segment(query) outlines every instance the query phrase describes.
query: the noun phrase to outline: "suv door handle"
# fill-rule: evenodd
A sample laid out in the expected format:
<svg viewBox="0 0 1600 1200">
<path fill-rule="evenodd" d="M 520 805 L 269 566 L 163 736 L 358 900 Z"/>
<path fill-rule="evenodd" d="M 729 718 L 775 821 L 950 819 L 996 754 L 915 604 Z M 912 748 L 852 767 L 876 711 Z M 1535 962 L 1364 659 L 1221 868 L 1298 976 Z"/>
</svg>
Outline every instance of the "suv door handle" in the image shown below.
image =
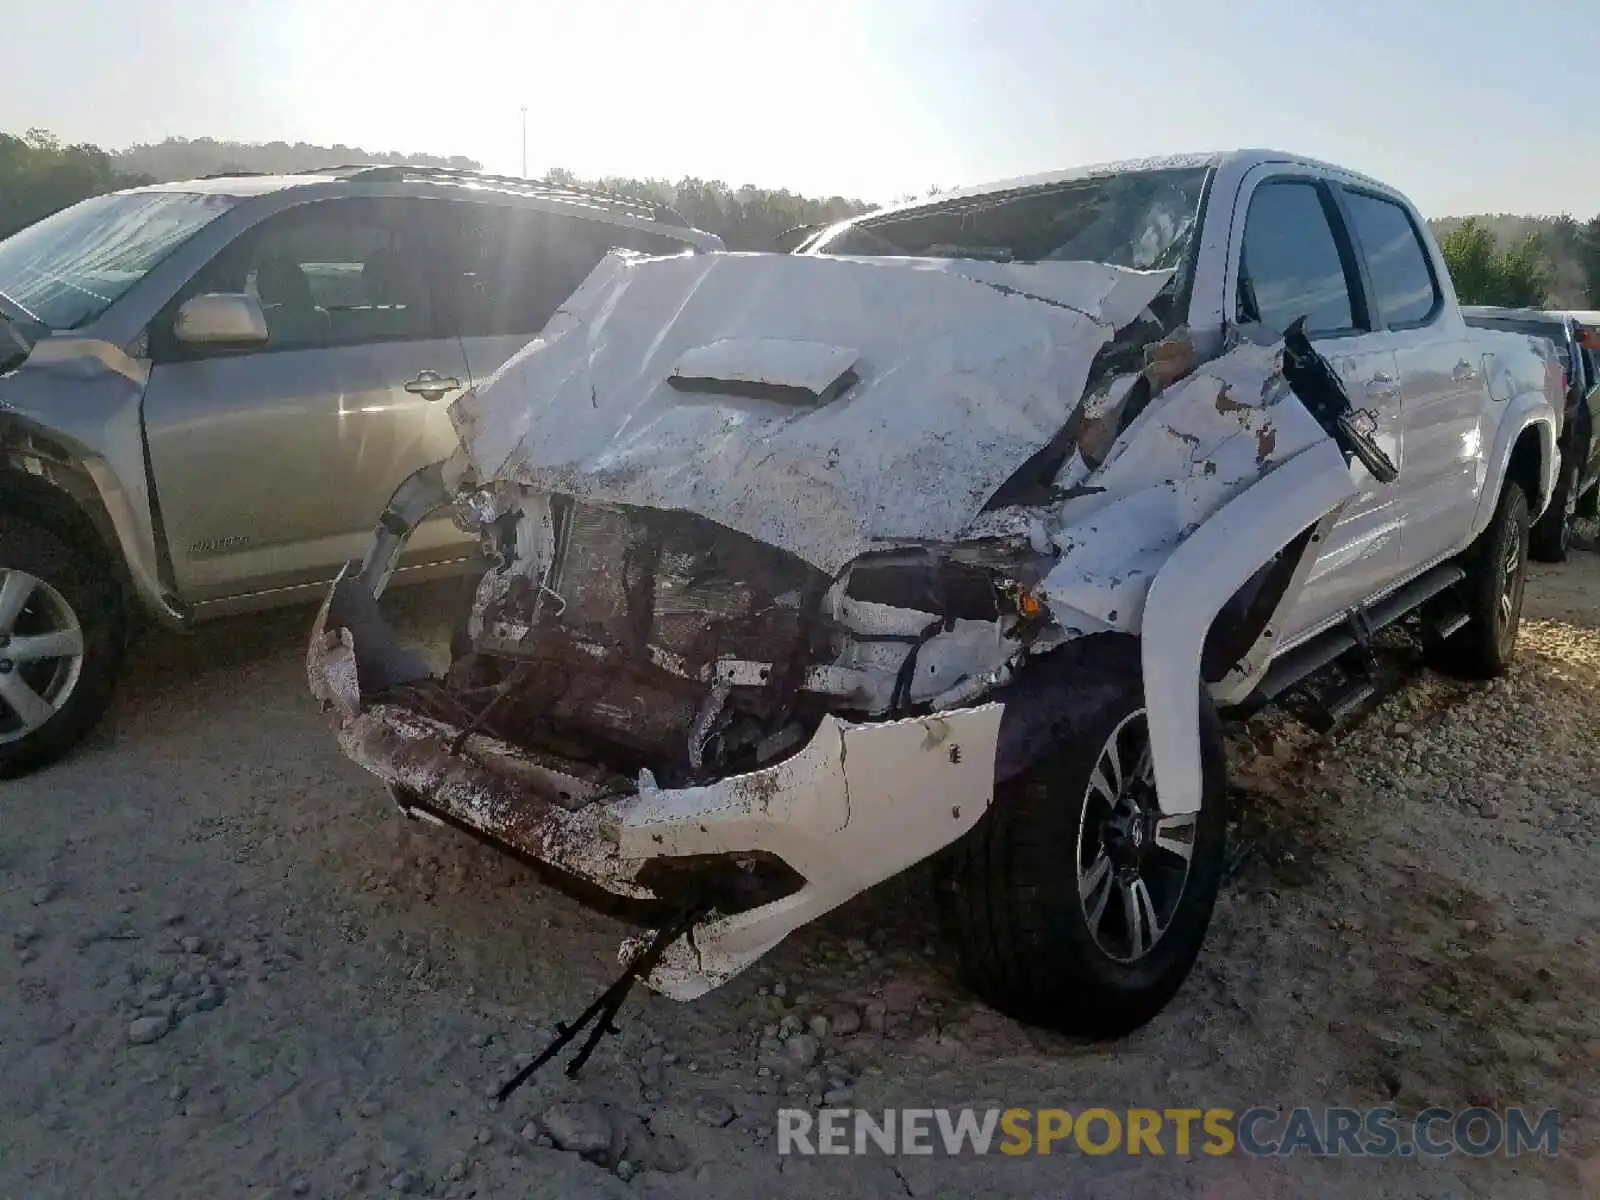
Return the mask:
<svg viewBox="0 0 1600 1200">
<path fill-rule="evenodd" d="M 403 386 L 408 393 L 419 395 L 430 401 L 438 401 L 451 391 L 459 390 L 462 386 L 459 380 L 453 377 L 442 376 L 432 370 L 421 370 L 418 375 Z"/>
<path fill-rule="evenodd" d="M 1401 391 L 1399 381 L 1389 374 L 1380 372 L 1372 377 L 1365 386 L 1365 392 L 1370 397 L 1376 398 L 1393 397 Z"/>
<path fill-rule="evenodd" d="M 1453 382 L 1466 382 L 1476 378 L 1478 373 L 1477 369 L 1470 361 L 1460 360 L 1453 368 L 1451 376 Z"/>
</svg>

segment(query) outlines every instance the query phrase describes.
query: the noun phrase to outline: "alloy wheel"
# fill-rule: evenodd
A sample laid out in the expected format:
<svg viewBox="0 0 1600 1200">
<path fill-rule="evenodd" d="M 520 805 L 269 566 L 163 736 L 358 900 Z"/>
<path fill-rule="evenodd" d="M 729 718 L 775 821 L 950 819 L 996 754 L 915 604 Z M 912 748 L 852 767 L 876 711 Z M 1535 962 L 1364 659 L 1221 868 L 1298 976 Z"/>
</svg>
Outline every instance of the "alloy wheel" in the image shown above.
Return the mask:
<svg viewBox="0 0 1600 1200">
<path fill-rule="evenodd" d="M 1527 531 L 1517 526 L 1507 540 L 1499 571 L 1500 585 L 1497 609 L 1497 631 L 1501 648 L 1507 652 L 1515 639 L 1525 577 Z"/>
<path fill-rule="evenodd" d="M 1087 785 L 1078 838 L 1076 861 L 1080 903 L 1091 936 L 1102 952 L 1121 962 L 1134 963 L 1149 953 L 1170 927 L 1187 882 L 1199 813 L 1164 815 L 1159 811 L 1145 710 L 1139 709 L 1127 716 L 1106 740 Z"/>
<path fill-rule="evenodd" d="M 84 632 L 76 614 L 62 594 L 47 582 L 21 570 L 0 568 L 0 744 L 21 740 L 39 729 L 67 704 L 81 679 L 85 648 Z"/>
</svg>

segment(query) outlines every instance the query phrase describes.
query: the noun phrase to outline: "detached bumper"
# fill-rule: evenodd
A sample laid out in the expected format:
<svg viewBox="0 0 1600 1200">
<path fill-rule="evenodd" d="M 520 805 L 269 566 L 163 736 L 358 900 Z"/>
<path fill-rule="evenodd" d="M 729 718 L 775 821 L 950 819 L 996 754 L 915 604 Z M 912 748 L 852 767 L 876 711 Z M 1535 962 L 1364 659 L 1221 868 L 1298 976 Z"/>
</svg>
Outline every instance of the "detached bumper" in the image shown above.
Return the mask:
<svg viewBox="0 0 1600 1200">
<path fill-rule="evenodd" d="M 362 579 L 341 577 L 330 592 L 313 630 L 307 661 L 309 689 L 331 715 L 344 753 L 395 789 L 411 812 L 461 826 L 520 857 L 532 859 L 621 900 L 650 901 L 659 898 L 639 877 L 648 862 L 764 855 L 779 859 L 805 881 L 781 899 L 729 915 L 715 915 L 669 949 L 647 981 L 654 990 L 680 1000 L 693 999 L 737 974 L 797 928 L 949 844 L 976 824 L 992 799 L 997 737 L 1004 704 L 994 703 L 890 723 L 852 724 L 825 716 L 807 746 L 769 768 L 691 788 L 659 789 L 648 771 L 626 782 L 598 767 L 532 753 L 476 733 L 454 752 L 461 729 L 383 698 L 388 688 L 427 676 L 418 659 L 399 648 Z"/>
</svg>

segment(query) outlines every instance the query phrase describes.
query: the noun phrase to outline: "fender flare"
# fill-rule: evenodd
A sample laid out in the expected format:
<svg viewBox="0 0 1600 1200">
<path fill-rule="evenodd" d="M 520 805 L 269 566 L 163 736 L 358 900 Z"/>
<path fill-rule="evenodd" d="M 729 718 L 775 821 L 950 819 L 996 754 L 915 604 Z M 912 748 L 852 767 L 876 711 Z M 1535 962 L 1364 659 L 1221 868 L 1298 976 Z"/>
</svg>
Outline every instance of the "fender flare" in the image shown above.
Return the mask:
<svg viewBox="0 0 1600 1200">
<path fill-rule="evenodd" d="M 1176 814 L 1198 812 L 1202 798 L 1198 695 L 1203 645 L 1209 629 L 1226 602 L 1265 561 L 1356 494 L 1356 487 L 1344 458 L 1331 439 L 1310 446 L 1231 499 L 1194 531 L 1166 560 L 1149 587 L 1143 615 L 1141 658 L 1152 760 L 1162 812 Z"/>
<path fill-rule="evenodd" d="M 104 554 L 126 598 L 139 600 L 145 610 L 170 628 L 184 629 L 188 615 L 168 597 L 155 548 L 135 512 L 128 492 L 107 460 L 19 415 L 6 414 L 0 418 L 0 475 L 10 481 L 0 491 L 30 499 L 44 509 L 56 508 L 87 537 L 91 532 L 99 550 Z"/>
<path fill-rule="evenodd" d="M 1511 399 L 1501 412 L 1494 443 L 1487 458 L 1489 469 L 1484 479 L 1471 529 L 1473 540 L 1486 529 L 1493 518 L 1509 469 L 1511 456 L 1518 441 L 1529 426 L 1537 426 L 1540 440 L 1540 495 L 1529 497 L 1533 520 L 1542 515 L 1553 493 L 1559 469 L 1556 411 L 1546 395 L 1539 392 L 1525 392 Z"/>
</svg>

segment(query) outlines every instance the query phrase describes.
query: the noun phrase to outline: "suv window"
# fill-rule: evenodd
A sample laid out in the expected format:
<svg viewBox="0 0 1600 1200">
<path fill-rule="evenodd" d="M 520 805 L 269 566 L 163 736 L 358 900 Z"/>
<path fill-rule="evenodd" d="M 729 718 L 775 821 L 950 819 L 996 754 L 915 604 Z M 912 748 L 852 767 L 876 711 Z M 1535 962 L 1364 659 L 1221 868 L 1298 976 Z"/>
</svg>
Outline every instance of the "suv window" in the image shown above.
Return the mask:
<svg viewBox="0 0 1600 1200">
<path fill-rule="evenodd" d="M 306 204 L 269 217 L 233 242 L 192 281 L 182 297 L 209 292 L 244 292 L 262 305 L 269 336 L 265 349 L 302 349 L 436 337 L 432 308 L 427 220 L 431 205 L 423 201 L 326 200 Z"/>
<path fill-rule="evenodd" d="M 1316 335 L 1350 331 L 1354 325 L 1352 299 L 1345 267 L 1317 185 L 1304 181 L 1272 181 L 1259 186 L 1251 198 L 1244 227 L 1242 257 L 1239 270 L 1237 308 L 1240 322 L 1258 321 L 1279 334 L 1301 316 L 1306 317 L 1306 332 Z"/>
<path fill-rule="evenodd" d="M 1426 251 L 1405 207 L 1390 200 L 1360 192 L 1345 193 L 1355 235 L 1363 250 L 1377 306 L 1387 326 L 1406 326 L 1424 323 L 1434 314 L 1440 298 Z"/>
<path fill-rule="evenodd" d="M 627 226 L 564 217 L 526 208 L 457 202 L 448 220 L 442 303 L 460 336 L 533 335 L 542 329 L 559 304 L 572 294 L 609 250 L 618 247 L 656 255 L 683 253 L 690 248 L 680 241 Z"/>
</svg>

